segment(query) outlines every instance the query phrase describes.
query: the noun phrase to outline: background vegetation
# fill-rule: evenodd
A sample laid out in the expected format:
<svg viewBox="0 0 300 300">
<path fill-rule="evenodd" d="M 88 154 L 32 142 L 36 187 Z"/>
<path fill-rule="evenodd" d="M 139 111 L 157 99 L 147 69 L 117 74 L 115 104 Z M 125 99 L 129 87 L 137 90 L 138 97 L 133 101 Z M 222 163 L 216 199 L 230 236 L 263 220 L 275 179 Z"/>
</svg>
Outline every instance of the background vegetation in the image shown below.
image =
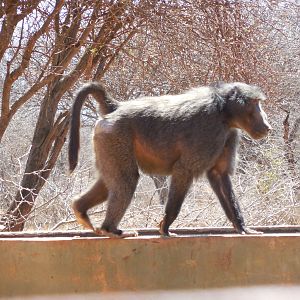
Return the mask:
<svg viewBox="0 0 300 300">
<path fill-rule="evenodd" d="M 260 85 L 269 97 L 264 106 L 274 130 L 269 137 L 261 141 L 253 141 L 243 135 L 240 153 L 240 163 L 234 179 L 235 191 L 243 209 L 246 221 L 250 225 L 299 224 L 300 220 L 300 128 L 300 4 L 299 0 L 257 1 L 206 0 L 192 1 L 140 1 L 52 0 L 48 1 L 28 0 L 5 0 L 0 2 L 0 103 L 1 107 L 0 124 L 0 218 L 1 230 L 56 230 L 80 228 L 69 206 L 73 196 L 86 188 L 94 178 L 94 169 L 90 138 L 93 125 L 97 117 L 95 104 L 91 98 L 83 112 L 81 157 L 79 166 L 71 177 L 67 173 L 67 161 L 65 143 L 68 131 L 69 111 L 76 89 L 85 81 L 98 80 L 104 83 L 114 97 L 121 101 L 144 95 L 160 95 L 170 93 L 178 93 L 188 88 L 218 81 L 241 81 Z M 192 186 L 179 217 L 173 226 L 230 226 L 204 177 Z M 156 227 L 162 217 L 164 209 L 158 198 L 159 193 L 150 177 L 142 176 L 131 206 L 122 222 L 121 227 Z M 100 224 L 104 218 L 105 204 L 92 211 L 94 222 Z"/>
</svg>

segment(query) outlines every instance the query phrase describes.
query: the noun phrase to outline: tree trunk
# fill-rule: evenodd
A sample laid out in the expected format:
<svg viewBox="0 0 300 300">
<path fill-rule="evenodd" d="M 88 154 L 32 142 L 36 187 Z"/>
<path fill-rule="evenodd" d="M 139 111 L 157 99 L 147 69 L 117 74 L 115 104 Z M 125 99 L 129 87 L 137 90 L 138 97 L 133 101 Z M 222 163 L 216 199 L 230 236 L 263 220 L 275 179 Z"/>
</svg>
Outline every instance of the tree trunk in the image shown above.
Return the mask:
<svg viewBox="0 0 300 300">
<path fill-rule="evenodd" d="M 68 131 L 69 113 L 67 112 L 61 114 L 54 123 L 54 121 L 59 99 L 55 99 L 56 90 L 59 86 L 54 84 L 54 87 L 48 87 L 49 92 L 47 92 L 43 100 L 33 138 L 32 145 L 27 162 L 23 178 L 20 185 L 20 188 L 16 195 L 15 199 L 12 203 L 3 219 L 1 220 L 2 226 L 2 230 L 13 231 L 19 231 L 23 230 L 25 222 L 32 209 L 36 198 L 49 176 L 54 166 L 65 140 Z"/>
<path fill-rule="evenodd" d="M 20 185 L 20 188 L 6 214 L 0 222 L 1 230 L 6 231 L 19 231 L 23 230 L 25 222 L 31 212 L 36 198 L 49 176 L 64 143 L 68 128 L 69 116 L 68 112 L 63 113 L 55 120 L 58 104 L 65 92 L 71 88 L 79 78 L 86 70 L 89 64 L 88 62 L 94 57 L 93 63 L 93 67 L 97 66 L 105 48 L 117 35 L 118 31 L 125 25 L 121 17 L 126 11 L 127 4 L 121 1 L 111 6 L 109 13 L 105 17 L 104 22 L 94 41 L 96 45 L 103 45 L 96 54 L 88 48 L 87 48 L 73 70 L 68 74 L 63 76 L 64 68 L 58 69 L 56 78 L 48 85 L 46 93 L 41 105 L 38 119 L 35 130 L 29 155 L 27 161 L 23 178 Z M 78 53 L 77 49 L 70 56 L 70 52 L 76 45 L 70 50 L 67 48 L 62 51 L 58 51 L 57 55 L 53 60 L 56 67 L 62 65 L 67 61 L 71 61 L 70 57 Z M 93 13 L 91 24 L 85 29 L 84 34 L 86 40 L 88 33 L 93 27 L 92 25 L 97 15 Z M 130 38 L 134 35 L 129 33 Z M 107 60 L 110 58 L 106 57 L 104 63 Z M 76 27 L 74 23 L 71 25 Z M 127 21 L 132 23 L 132 20 Z M 57 30 L 59 35 L 59 28 Z M 59 38 L 57 43 L 59 44 Z"/>
<path fill-rule="evenodd" d="M 3 136 L 9 124 L 9 119 L 5 117 L 1 117 L 0 120 L 0 143 L 1 143 Z"/>
</svg>

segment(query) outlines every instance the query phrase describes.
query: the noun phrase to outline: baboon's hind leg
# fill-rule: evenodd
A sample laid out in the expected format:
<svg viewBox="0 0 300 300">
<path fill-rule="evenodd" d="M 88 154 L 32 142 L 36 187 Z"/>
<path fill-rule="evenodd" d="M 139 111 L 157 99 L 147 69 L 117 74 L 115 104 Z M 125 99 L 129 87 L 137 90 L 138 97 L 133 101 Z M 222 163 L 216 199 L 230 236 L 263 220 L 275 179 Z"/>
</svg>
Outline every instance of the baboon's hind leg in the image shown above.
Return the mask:
<svg viewBox="0 0 300 300">
<path fill-rule="evenodd" d="M 105 181 L 106 188 L 109 191 L 106 215 L 103 224 L 97 231 L 99 234 L 103 234 L 110 237 L 123 237 L 127 236 L 118 227 L 118 226 L 130 203 L 138 182 L 139 177 L 138 166 L 135 157 L 129 128 L 125 124 L 119 127 L 118 124 L 104 129 L 98 127 L 94 136 L 94 146 L 96 157 L 97 165 Z"/>
<path fill-rule="evenodd" d="M 77 198 L 73 200 L 72 206 L 75 215 L 78 222 L 86 228 L 91 230 L 96 231 L 89 218 L 86 212 L 91 208 L 103 202 L 107 199 L 108 195 L 108 191 L 104 183 L 102 178 L 99 177 L 97 181 L 84 193 Z"/>
<path fill-rule="evenodd" d="M 139 177 L 138 168 L 130 168 L 126 170 L 126 166 L 119 174 L 114 174 L 113 186 L 109 186 L 110 191 L 108 201 L 108 205 L 105 219 L 100 229 L 101 233 L 111 237 L 122 237 L 135 236 L 137 233 L 125 233 L 121 230 L 117 228 L 128 207 L 130 203 L 138 182 Z"/>
</svg>

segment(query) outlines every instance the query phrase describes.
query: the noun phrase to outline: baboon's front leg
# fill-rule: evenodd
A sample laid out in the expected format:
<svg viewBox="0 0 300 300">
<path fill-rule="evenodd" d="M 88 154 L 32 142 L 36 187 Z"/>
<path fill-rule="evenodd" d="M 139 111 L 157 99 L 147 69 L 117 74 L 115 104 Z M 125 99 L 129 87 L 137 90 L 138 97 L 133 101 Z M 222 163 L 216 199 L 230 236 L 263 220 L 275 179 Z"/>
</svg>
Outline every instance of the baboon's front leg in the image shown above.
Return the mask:
<svg viewBox="0 0 300 300">
<path fill-rule="evenodd" d="M 169 229 L 170 226 L 174 221 L 177 217 L 180 211 L 182 204 L 190 186 L 192 181 L 191 175 L 185 172 L 179 172 L 172 175 L 172 177 L 169 191 L 168 200 L 165 210 L 165 215 L 163 219 L 160 223 L 160 227 L 159 231 L 162 236 L 170 236 Z"/>
<path fill-rule="evenodd" d="M 240 207 L 235 197 L 232 186 L 230 178 L 228 173 L 221 174 L 215 169 L 211 169 L 213 170 L 208 171 L 207 176 L 211 186 L 216 194 L 224 210 L 226 215 L 233 225 L 236 230 L 241 234 L 260 234 L 261 232 L 256 231 L 249 228 L 245 226 L 244 220 L 241 211 Z"/>
</svg>

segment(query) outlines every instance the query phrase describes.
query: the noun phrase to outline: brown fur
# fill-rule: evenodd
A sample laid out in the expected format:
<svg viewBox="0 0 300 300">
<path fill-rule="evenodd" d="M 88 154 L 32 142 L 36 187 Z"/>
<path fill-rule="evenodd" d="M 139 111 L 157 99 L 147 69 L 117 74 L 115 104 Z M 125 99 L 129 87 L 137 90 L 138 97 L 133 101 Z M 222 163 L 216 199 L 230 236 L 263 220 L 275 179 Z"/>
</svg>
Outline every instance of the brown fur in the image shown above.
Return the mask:
<svg viewBox="0 0 300 300">
<path fill-rule="evenodd" d="M 112 236 L 126 236 L 117 228 L 130 202 L 138 181 L 140 168 L 147 174 L 170 175 L 171 179 L 165 215 L 160 225 L 160 234 L 168 236 L 170 226 L 177 217 L 186 194 L 193 180 L 205 173 L 227 216 L 239 233 L 252 233 L 253 231 L 245 226 L 239 205 L 235 198 L 231 184 L 230 177 L 234 170 L 239 138 L 239 129 L 246 131 L 250 136 L 256 139 L 264 137 L 271 128 L 260 105 L 260 100 L 264 100 L 265 96 L 258 87 L 236 82 L 214 86 L 197 88 L 180 95 L 142 98 L 122 103 L 112 100 L 99 83 L 92 83 L 85 86 L 78 93 L 72 109 L 72 117 L 70 133 L 69 155 L 70 171 L 74 170 L 78 161 L 80 111 L 88 94 L 93 94 L 99 104 L 103 118 L 97 122 L 93 139 L 99 177 L 91 188 L 73 201 L 73 208 L 78 221 L 87 228 Z M 88 218 L 87 210 L 103 201 L 108 200 L 106 217 L 101 228 L 95 229 Z"/>
</svg>

